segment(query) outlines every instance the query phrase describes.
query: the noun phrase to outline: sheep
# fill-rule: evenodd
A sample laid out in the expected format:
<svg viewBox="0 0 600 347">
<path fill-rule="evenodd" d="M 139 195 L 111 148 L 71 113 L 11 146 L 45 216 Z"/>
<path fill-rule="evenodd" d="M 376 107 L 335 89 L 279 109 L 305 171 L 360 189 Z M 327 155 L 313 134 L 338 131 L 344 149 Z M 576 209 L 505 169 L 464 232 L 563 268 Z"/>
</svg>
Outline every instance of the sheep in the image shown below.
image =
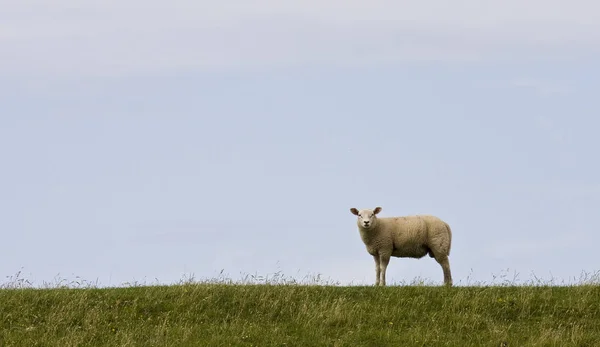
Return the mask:
<svg viewBox="0 0 600 347">
<path fill-rule="evenodd" d="M 452 279 L 449 261 L 452 234 L 449 225 L 437 217 L 430 215 L 415 215 L 411 216 L 378 218 L 376 215 L 382 211 L 381 206 L 374 209 L 365 209 L 359 210 L 355 208 L 350 209 L 351 213 L 358 216 L 357 223 L 359 232 L 368 252 L 374 258 L 376 270 L 376 285 L 386 286 L 386 271 L 391 256 L 409 258 L 421 258 L 428 254 L 441 265 L 443 272 L 445 285 L 452 286 Z"/>
</svg>

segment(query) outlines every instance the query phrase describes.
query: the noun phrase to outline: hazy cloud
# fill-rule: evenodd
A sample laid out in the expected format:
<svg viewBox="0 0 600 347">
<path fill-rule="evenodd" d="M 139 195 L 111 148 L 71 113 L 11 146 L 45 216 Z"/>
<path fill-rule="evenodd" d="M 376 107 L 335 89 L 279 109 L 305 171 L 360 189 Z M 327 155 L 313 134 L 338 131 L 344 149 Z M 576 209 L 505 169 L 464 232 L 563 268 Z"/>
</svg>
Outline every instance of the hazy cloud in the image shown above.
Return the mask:
<svg viewBox="0 0 600 347">
<path fill-rule="evenodd" d="M 564 95 L 572 92 L 572 88 L 565 84 L 552 81 L 543 80 L 530 78 L 519 78 L 512 81 L 512 85 L 516 87 L 532 91 L 539 95 L 547 96 Z"/>
<path fill-rule="evenodd" d="M 0 40 L 2 61 L 0 72 L 67 75 L 116 73 L 168 69 L 244 68 L 279 65 L 310 64 L 366 64 L 390 61 L 509 59 L 517 57 L 566 57 L 593 52 L 600 42 L 600 23 L 594 15 L 600 11 L 600 4 L 592 1 L 521 1 L 485 2 L 470 0 L 447 2 L 438 0 L 426 1 L 306 1 L 283 2 L 274 0 L 213 2 L 201 1 L 143 2 L 138 0 L 81 2 L 65 0 L 50 3 L 39 1 L 2 3 Z"/>
</svg>

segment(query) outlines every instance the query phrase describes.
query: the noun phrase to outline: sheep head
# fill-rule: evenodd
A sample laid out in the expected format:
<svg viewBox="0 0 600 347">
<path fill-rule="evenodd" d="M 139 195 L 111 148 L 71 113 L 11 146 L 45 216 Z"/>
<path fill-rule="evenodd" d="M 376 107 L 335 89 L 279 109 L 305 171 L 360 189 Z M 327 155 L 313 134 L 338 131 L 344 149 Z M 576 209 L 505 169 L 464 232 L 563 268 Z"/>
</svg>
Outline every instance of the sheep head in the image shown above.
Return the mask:
<svg viewBox="0 0 600 347">
<path fill-rule="evenodd" d="M 383 209 L 381 207 L 377 207 L 374 209 L 365 209 L 359 210 L 355 208 L 350 209 L 351 213 L 358 216 L 357 224 L 360 228 L 367 229 L 375 227 L 377 223 L 377 219 L 376 215 Z"/>
</svg>

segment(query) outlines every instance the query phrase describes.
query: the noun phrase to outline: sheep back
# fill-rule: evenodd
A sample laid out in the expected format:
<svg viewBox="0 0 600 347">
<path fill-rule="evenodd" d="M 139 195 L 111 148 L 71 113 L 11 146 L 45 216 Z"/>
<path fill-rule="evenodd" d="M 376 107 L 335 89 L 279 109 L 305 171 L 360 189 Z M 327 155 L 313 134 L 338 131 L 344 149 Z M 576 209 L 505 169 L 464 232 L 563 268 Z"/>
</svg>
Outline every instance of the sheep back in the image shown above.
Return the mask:
<svg viewBox="0 0 600 347">
<path fill-rule="evenodd" d="M 380 227 L 383 233 L 391 236 L 393 245 L 392 256 L 399 257 L 407 257 L 420 258 L 429 253 L 431 256 L 436 255 L 443 255 L 448 256 L 450 252 L 451 242 L 451 231 L 447 223 L 435 216 L 429 215 L 413 215 L 415 216 L 392 217 L 379 218 Z"/>
</svg>

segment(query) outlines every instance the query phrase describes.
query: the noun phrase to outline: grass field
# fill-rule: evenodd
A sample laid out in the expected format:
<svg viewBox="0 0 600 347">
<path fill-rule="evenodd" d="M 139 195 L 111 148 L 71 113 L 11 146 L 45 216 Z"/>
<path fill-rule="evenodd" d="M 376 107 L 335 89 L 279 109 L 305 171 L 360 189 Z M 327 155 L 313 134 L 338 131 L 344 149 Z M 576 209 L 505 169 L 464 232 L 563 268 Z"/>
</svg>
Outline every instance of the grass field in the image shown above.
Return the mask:
<svg viewBox="0 0 600 347">
<path fill-rule="evenodd" d="M 177 285 L 165 286 L 133 286 L 113 288 L 33 288 L 12 284 L 0 290 L 0 346 L 284 346 L 600 346 L 600 286 L 593 284 L 566 286 L 545 286 L 485 285 L 446 287 L 420 285 L 379 287 L 360 286 L 306 285 L 273 281 L 269 284 L 237 284 L 224 281 L 188 282 Z"/>
</svg>

